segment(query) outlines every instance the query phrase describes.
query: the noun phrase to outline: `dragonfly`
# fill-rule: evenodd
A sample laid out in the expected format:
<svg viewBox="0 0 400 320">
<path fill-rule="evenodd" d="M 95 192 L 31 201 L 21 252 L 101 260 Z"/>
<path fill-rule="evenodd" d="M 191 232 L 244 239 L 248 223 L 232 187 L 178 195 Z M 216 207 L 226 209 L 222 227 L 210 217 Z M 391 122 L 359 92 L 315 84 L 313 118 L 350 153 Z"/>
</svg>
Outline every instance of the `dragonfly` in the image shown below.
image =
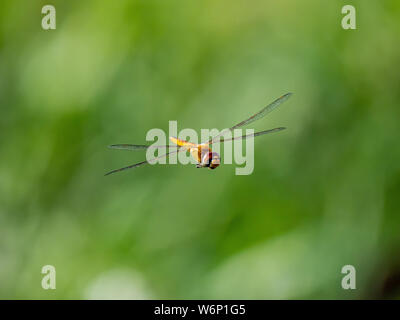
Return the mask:
<svg viewBox="0 0 400 320">
<path fill-rule="evenodd" d="M 170 141 L 175 145 L 162 145 L 158 146 L 150 145 L 122 144 L 118 144 L 110 145 L 108 148 L 126 150 L 146 150 L 150 148 L 168 149 L 169 152 L 151 159 L 113 170 L 105 174 L 106 176 L 112 174 L 130 169 L 136 168 L 153 162 L 176 153 L 185 151 L 189 151 L 191 155 L 197 162 L 196 167 L 199 168 L 203 168 L 216 169 L 221 163 L 221 157 L 217 152 L 213 152 L 211 146 L 213 144 L 221 142 L 226 142 L 235 140 L 253 138 L 259 136 L 278 132 L 287 128 L 283 127 L 279 127 L 254 133 L 226 139 L 222 137 L 226 132 L 232 132 L 236 129 L 240 128 L 262 118 L 275 109 L 289 98 L 293 93 L 287 93 L 274 101 L 250 117 L 227 129 L 221 131 L 215 136 L 209 140 L 203 143 L 197 144 L 174 137 L 170 137 Z M 169 149 L 173 149 L 173 151 L 169 151 Z"/>
</svg>

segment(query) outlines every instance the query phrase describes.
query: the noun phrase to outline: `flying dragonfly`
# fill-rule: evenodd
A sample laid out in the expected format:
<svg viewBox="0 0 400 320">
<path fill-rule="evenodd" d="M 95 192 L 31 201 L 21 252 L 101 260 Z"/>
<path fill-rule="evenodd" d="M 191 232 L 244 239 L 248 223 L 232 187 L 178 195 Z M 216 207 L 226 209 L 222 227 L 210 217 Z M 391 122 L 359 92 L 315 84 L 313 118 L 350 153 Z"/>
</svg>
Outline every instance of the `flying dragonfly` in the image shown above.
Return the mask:
<svg viewBox="0 0 400 320">
<path fill-rule="evenodd" d="M 104 175 L 108 175 L 125 170 L 134 168 L 153 162 L 170 155 L 185 151 L 189 151 L 191 155 L 197 162 L 196 167 L 214 169 L 218 167 L 221 162 L 221 158 L 219 154 L 211 150 L 211 145 L 217 143 L 250 138 L 272 133 L 278 132 L 285 129 L 284 127 L 280 127 L 237 137 L 225 139 L 221 137 L 226 132 L 233 131 L 238 128 L 242 127 L 262 118 L 280 105 L 290 97 L 293 93 L 287 93 L 265 107 L 247 119 L 237 124 L 232 127 L 222 131 L 211 139 L 210 140 L 200 144 L 196 144 L 174 137 L 170 137 L 171 142 L 175 145 L 163 145 L 159 146 L 147 145 L 123 144 L 118 144 L 110 145 L 109 148 L 127 150 L 145 150 L 149 148 L 168 148 L 166 149 L 174 148 L 174 150 L 148 160 L 137 163 L 121 168 L 113 170 Z"/>
</svg>

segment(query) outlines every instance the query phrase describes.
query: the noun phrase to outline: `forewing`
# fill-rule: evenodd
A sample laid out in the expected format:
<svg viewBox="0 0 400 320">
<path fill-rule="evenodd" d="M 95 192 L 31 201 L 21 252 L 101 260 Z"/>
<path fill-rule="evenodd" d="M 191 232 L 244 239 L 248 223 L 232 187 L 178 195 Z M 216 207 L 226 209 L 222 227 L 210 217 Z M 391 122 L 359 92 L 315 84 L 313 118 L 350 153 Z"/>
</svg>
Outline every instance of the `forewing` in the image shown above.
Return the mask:
<svg viewBox="0 0 400 320">
<path fill-rule="evenodd" d="M 227 130 L 233 131 L 233 130 L 249 124 L 253 122 L 262 118 L 280 105 L 288 99 L 292 94 L 293 93 L 287 93 L 268 105 L 258 112 L 253 115 L 247 119 L 239 123 L 228 129 Z M 216 136 L 210 140 L 209 139 L 208 144 L 212 144 L 213 143 L 227 131 L 225 130 L 221 132 Z"/>
<path fill-rule="evenodd" d="M 276 128 L 259 132 L 252 134 L 244 135 L 237 137 L 226 139 L 221 138 L 220 140 L 213 142 L 215 143 L 222 142 L 220 143 L 236 140 L 252 138 L 262 135 L 278 132 L 283 130 L 287 128 L 284 127 L 278 127 L 280 128 Z"/>
<path fill-rule="evenodd" d="M 142 165 L 147 164 L 152 161 L 160 159 L 175 153 L 177 153 L 181 151 L 185 151 L 187 149 L 183 148 L 181 148 L 176 150 L 175 150 L 160 156 L 152 158 L 152 159 L 140 162 L 132 165 L 117 169 L 111 171 L 105 174 L 105 176 L 118 172 L 138 167 Z"/>
<path fill-rule="evenodd" d="M 114 144 L 116 145 L 111 145 L 108 147 L 113 149 L 128 150 L 145 150 L 149 148 L 153 149 L 163 149 L 168 148 L 175 149 L 179 146 L 173 145 L 162 145 L 158 146 L 148 145 L 143 145 L 125 144 Z"/>
</svg>

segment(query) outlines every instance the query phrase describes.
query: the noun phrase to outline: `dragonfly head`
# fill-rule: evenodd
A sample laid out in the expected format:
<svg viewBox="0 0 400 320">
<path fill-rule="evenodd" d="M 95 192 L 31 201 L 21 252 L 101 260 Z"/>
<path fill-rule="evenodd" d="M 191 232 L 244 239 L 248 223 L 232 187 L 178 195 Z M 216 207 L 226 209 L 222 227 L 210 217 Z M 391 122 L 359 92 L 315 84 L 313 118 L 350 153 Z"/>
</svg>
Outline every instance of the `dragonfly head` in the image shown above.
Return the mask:
<svg viewBox="0 0 400 320">
<path fill-rule="evenodd" d="M 208 167 L 211 169 L 213 169 L 217 168 L 220 164 L 220 157 L 218 153 L 214 152 L 213 151 L 210 155 L 209 163 Z"/>
<path fill-rule="evenodd" d="M 214 169 L 220 165 L 220 156 L 218 153 L 214 152 L 213 152 L 209 149 L 207 150 L 203 150 L 202 155 L 201 162 L 201 166 L 203 167 L 207 167 L 211 169 Z"/>
</svg>

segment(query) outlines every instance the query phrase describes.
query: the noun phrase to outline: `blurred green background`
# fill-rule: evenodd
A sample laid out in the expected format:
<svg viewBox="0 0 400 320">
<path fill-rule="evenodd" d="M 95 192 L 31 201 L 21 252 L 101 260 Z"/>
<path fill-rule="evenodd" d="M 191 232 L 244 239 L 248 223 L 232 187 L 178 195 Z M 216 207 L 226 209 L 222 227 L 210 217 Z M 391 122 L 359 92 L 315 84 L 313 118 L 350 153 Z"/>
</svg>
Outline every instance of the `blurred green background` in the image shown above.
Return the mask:
<svg viewBox="0 0 400 320">
<path fill-rule="evenodd" d="M 7 0 L 0 5 L 0 297 L 10 299 L 180 298 L 267 299 L 325 299 L 400 298 L 400 125 L 400 1 L 363 1 L 282 0 L 278 1 L 148 1 L 15 1 Z M 224 165 L 215 170 L 198 170 L 192 165 L 148 166 L 105 177 L 107 171 L 143 160 L 146 153 L 110 150 L 107 145 L 115 143 L 145 143 L 146 132 L 154 127 L 168 131 L 168 120 L 178 120 L 178 129 L 226 128 L 242 120 L 286 92 L 293 92 L 294 96 L 266 118 L 249 126 L 257 131 L 286 125 L 287 131 L 255 139 L 255 170 L 251 176 L 235 176 L 235 165 Z M 46 4 L 53 4 L 57 11 L 57 30 L 41 29 L 41 7 Z M 357 12 L 357 30 L 343 30 L 341 7 L 346 4 L 355 5 Z M 57 274 L 57 290 L 43 290 L 41 269 L 46 264 L 55 265 Z M 341 268 L 348 264 L 355 265 L 357 290 L 343 290 Z"/>
</svg>

